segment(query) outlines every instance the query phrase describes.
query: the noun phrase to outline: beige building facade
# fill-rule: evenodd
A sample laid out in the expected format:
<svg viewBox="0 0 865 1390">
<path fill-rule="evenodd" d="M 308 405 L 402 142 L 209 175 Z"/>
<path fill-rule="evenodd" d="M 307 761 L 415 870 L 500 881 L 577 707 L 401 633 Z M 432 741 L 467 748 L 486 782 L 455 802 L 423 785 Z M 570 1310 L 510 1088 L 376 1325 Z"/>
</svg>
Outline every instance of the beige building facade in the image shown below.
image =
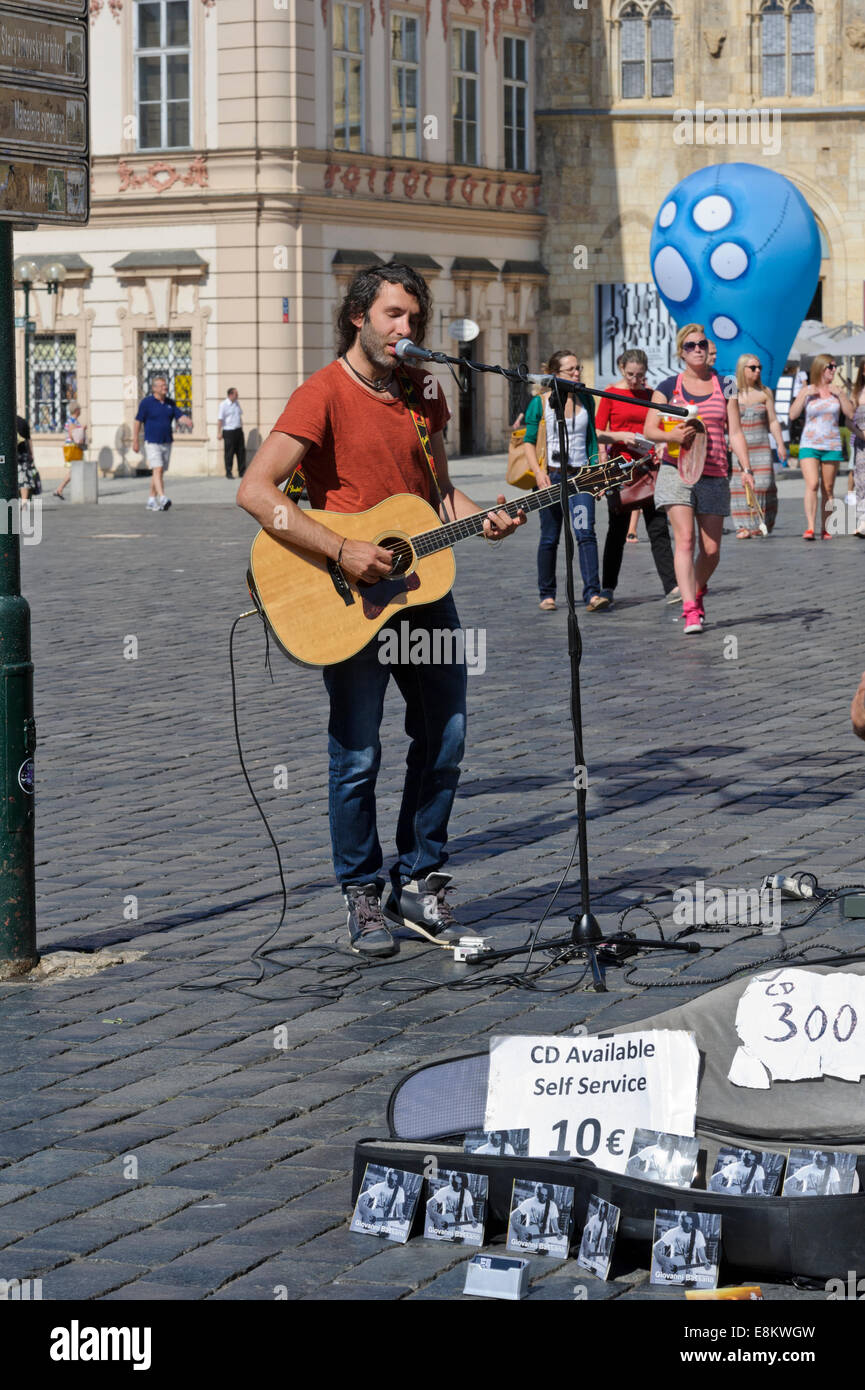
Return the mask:
<svg viewBox="0 0 865 1390">
<path fill-rule="evenodd" d="M 652 225 L 666 194 L 685 176 L 707 165 L 740 162 L 759 164 L 783 174 L 800 190 L 817 219 L 823 252 L 818 290 L 810 312 L 828 325 L 862 324 L 865 275 L 865 166 L 861 158 L 865 111 L 865 0 L 677 0 L 589 0 L 582 6 L 538 0 L 536 34 L 539 91 L 535 119 L 544 222 L 541 257 L 550 274 L 540 320 L 542 349 L 572 345 L 606 373 L 604 312 L 598 313 L 599 297 L 631 296 L 630 333 L 636 340 L 645 324 L 658 340 L 668 334 L 667 316 L 652 306 L 650 243 Z"/>
<path fill-rule="evenodd" d="M 130 453 L 132 419 L 155 371 L 168 373 L 171 393 L 192 416 L 193 427 L 177 433 L 171 469 L 185 473 L 220 473 L 223 467 L 215 420 L 227 387 L 237 387 L 251 448 L 268 433 L 293 388 L 332 358 L 334 310 L 355 268 L 396 255 L 410 259 L 430 280 L 436 305 L 428 343 L 457 352 L 449 324 L 471 318 L 480 331 L 471 348 L 486 361 L 538 360 L 537 321 L 545 274 L 540 262 L 539 180 L 534 168 L 534 28 L 530 0 L 173 0 L 91 0 L 92 215 L 87 228 L 43 228 L 15 234 L 16 263 L 63 261 L 67 276 L 55 295 L 37 281 L 29 301 L 36 332 L 30 346 L 31 413 L 38 464 L 59 460 L 66 401 L 74 396 L 81 402 L 91 448 L 104 471 L 133 468 L 141 461 Z M 461 397 L 447 373 L 441 377 L 454 414 L 448 441 L 453 452 L 502 447 L 515 399 L 501 380 L 486 378 Z M 18 336 L 19 407 L 23 404 L 24 329 Z M 24 314 L 23 288 L 15 312 Z"/>
</svg>

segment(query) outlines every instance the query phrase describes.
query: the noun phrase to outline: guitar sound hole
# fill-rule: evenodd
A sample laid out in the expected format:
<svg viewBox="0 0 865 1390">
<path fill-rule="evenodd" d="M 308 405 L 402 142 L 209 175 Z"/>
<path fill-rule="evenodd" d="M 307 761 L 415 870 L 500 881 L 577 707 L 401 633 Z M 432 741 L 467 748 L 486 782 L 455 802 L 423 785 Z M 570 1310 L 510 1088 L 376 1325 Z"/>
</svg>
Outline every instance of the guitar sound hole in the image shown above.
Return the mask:
<svg viewBox="0 0 865 1390">
<path fill-rule="evenodd" d="M 393 555 L 392 576 L 401 575 L 406 573 L 411 566 L 414 556 L 412 548 L 405 540 L 395 537 L 386 537 L 376 542 L 383 548 L 391 551 Z"/>
</svg>

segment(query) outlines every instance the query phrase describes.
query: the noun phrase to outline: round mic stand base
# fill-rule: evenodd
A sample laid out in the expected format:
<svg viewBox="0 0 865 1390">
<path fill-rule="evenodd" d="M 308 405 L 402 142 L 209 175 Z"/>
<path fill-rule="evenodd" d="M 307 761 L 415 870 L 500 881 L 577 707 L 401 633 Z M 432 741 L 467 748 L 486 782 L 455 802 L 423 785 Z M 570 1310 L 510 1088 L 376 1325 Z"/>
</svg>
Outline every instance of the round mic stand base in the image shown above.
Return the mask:
<svg viewBox="0 0 865 1390">
<path fill-rule="evenodd" d="M 585 912 L 578 918 L 571 919 L 573 923 L 571 938 L 575 947 L 586 954 L 591 969 L 594 991 L 599 992 L 606 992 L 605 969 L 598 956 L 598 947 L 604 943 L 604 934 L 595 916 L 590 912 Z"/>
</svg>

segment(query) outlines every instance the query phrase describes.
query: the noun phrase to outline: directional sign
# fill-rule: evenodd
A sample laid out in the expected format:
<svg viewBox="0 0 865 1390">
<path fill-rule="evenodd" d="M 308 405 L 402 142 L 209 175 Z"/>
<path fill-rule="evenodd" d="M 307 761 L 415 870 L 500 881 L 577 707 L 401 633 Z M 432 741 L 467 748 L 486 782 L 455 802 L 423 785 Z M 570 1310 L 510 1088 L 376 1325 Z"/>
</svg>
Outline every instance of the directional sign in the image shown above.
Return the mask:
<svg viewBox="0 0 865 1390">
<path fill-rule="evenodd" d="M 80 21 L 46 20 L 22 14 L 0 5 L 0 76 L 26 77 L 48 81 L 64 86 L 84 86 L 87 80 L 87 23 Z"/>
<path fill-rule="evenodd" d="M 87 222 L 89 209 L 89 168 L 86 161 L 53 160 L 32 162 L 29 157 L 0 165 L 0 218 L 7 219 L 18 217 L 40 221 L 83 224 Z"/>
<path fill-rule="evenodd" d="M 40 149 L 56 154 L 86 155 L 88 143 L 87 101 L 84 95 L 47 91 L 29 86 L 0 83 L 0 150 L 12 150 L 17 148 Z"/>
<path fill-rule="evenodd" d="M 85 15 L 87 8 L 87 0 L 37 0 L 40 10 L 57 12 L 66 15 Z M 19 10 L 32 15 L 34 5 L 33 0 L 7 0 L 6 8 Z"/>
</svg>

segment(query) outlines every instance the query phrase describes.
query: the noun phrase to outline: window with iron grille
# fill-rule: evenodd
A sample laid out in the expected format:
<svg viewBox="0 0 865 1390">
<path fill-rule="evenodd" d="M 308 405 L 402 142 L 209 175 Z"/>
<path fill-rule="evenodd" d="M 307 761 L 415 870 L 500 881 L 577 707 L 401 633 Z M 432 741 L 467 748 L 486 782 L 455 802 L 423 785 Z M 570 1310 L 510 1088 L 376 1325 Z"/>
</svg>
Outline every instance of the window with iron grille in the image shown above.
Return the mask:
<svg viewBox="0 0 865 1390">
<path fill-rule="evenodd" d="M 400 14 L 391 14 L 391 106 L 392 154 L 416 159 L 419 152 L 419 38 L 417 17 Z"/>
<path fill-rule="evenodd" d="M 646 45 L 645 20 L 642 12 L 636 4 L 629 4 L 621 11 L 620 18 L 621 53 L 621 81 L 623 98 L 642 98 L 645 94 L 645 65 Z"/>
<path fill-rule="evenodd" d="M 135 8 L 135 95 L 139 150 L 188 148 L 191 142 L 190 119 L 190 27 L 189 0 L 137 0 Z"/>
<path fill-rule="evenodd" d="M 506 36 L 504 40 L 504 118 L 505 168 L 509 170 L 524 170 L 528 169 L 527 156 L 528 44 L 527 40 L 521 38 Z"/>
<path fill-rule="evenodd" d="M 365 138 L 364 83 L 364 58 L 365 14 L 361 5 L 338 0 L 333 9 L 333 64 L 334 148 L 363 151 Z"/>
<path fill-rule="evenodd" d="M 455 27 L 452 32 L 452 110 L 454 162 L 458 164 L 475 165 L 479 164 L 479 102 L 478 98 L 479 78 L 479 31 L 471 28 Z"/>
<path fill-rule="evenodd" d="M 77 371 L 76 338 L 74 334 L 34 335 L 30 345 L 30 371 L 31 433 L 60 433 L 65 426 L 68 404 L 77 398 Z"/>
<path fill-rule="evenodd" d="M 139 334 L 139 381 L 141 397 L 150 394 L 154 377 L 161 375 L 166 377 L 168 385 L 168 395 L 184 413 L 192 416 L 193 398 L 192 388 L 191 333 L 164 331 L 160 332 L 143 332 Z M 175 423 L 175 431 L 188 431 L 191 427 Z"/>
<path fill-rule="evenodd" d="M 653 97 L 668 97 L 673 95 L 674 58 L 674 26 L 672 12 L 668 5 L 663 3 L 655 6 L 650 18 L 651 69 L 651 93 Z"/>
<path fill-rule="evenodd" d="M 530 399 L 530 386 L 526 383 L 510 380 L 508 384 L 509 398 L 509 423 L 512 424 L 525 410 Z M 529 350 L 529 335 L 523 333 L 513 334 L 508 334 L 508 368 L 513 370 L 528 362 Z"/>
</svg>

